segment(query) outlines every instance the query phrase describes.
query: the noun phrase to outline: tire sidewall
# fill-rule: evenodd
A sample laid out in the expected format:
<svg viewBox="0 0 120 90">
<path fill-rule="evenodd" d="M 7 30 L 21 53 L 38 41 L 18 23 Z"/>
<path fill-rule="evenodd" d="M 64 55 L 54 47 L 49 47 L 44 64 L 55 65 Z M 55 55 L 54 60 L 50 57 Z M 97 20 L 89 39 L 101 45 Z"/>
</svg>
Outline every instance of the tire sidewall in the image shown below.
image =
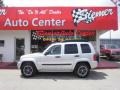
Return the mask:
<svg viewBox="0 0 120 90">
<path fill-rule="evenodd" d="M 78 77 L 83 78 L 87 77 L 90 71 L 90 69 L 88 65 L 84 63 L 82 63 L 78 65 L 77 66 L 75 70 L 75 73 Z M 81 75 L 79 72 L 79 71 L 82 67 L 83 68 L 87 70 L 86 74 L 85 75 Z"/>
<path fill-rule="evenodd" d="M 36 69 L 34 65 L 35 64 L 29 63 L 24 63 L 21 68 L 21 70 L 22 76 L 27 77 L 31 77 L 35 75 L 36 73 Z M 26 75 L 24 71 L 24 70 L 26 66 L 27 66 L 31 67 L 32 71 L 33 72 L 29 75 Z"/>
<path fill-rule="evenodd" d="M 106 54 L 106 59 L 110 61 L 113 59 L 110 54 Z"/>
</svg>

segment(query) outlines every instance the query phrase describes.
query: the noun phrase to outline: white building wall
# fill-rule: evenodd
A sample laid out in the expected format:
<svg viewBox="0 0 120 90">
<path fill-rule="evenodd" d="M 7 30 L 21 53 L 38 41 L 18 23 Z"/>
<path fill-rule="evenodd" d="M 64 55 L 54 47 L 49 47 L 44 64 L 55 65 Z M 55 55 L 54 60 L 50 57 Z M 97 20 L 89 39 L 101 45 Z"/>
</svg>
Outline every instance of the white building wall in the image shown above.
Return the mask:
<svg viewBox="0 0 120 90">
<path fill-rule="evenodd" d="M 0 54 L 3 54 L 3 59 L 2 57 L 3 60 L 1 61 L 6 62 L 11 62 L 15 61 L 15 48 L 16 50 L 15 45 L 16 47 L 15 42 L 15 38 L 24 38 L 25 40 L 25 54 L 31 53 L 30 52 L 30 40 L 31 42 L 30 37 L 30 31 L 20 30 L 19 31 L 15 30 L 14 31 L 12 30 L 9 31 L 8 29 L 8 31 L 2 30 L 0 32 L 0 40 L 4 40 L 4 47 L 0 47 Z"/>
</svg>

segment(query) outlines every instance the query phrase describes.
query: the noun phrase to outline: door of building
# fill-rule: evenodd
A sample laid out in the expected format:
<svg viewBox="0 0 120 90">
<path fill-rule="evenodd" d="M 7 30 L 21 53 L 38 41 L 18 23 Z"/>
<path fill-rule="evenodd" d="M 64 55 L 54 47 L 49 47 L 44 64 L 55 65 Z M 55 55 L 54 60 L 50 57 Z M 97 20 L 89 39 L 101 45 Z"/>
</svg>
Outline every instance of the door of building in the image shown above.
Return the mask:
<svg viewBox="0 0 120 90">
<path fill-rule="evenodd" d="M 24 38 L 16 38 L 16 53 L 15 57 L 16 55 L 16 60 L 19 60 L 21 55 L 23 55 L 25 50 L 25 43 L 23 42 L 25 42 Z"/>
</svg>

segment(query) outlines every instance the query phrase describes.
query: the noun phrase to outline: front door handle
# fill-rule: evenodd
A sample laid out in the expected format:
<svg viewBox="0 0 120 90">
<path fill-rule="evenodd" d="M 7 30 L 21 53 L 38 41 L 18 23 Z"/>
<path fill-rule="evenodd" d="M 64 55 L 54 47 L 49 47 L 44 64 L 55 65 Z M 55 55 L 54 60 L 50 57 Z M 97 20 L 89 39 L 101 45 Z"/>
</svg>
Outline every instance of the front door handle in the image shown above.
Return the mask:
<svg viewBox="0 0 120 90">
<path fill-rule="evenodd" d="M 79 57 L 79 55 L 75 55 L 74 57 Z"/>
<path fill-rule="evenodd" d="M 60 58 L 60 56 L 55 56 L 55 58 Z"/>
</svg>

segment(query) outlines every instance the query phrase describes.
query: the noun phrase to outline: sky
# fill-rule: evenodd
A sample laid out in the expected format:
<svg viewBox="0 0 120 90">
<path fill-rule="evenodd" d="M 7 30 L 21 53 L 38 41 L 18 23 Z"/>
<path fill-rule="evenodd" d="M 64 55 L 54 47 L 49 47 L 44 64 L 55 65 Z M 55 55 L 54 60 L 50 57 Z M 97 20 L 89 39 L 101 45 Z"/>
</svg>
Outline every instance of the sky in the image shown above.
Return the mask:
<svg viewBox="0 0 120 90">
<path fill-rule="evenodd" d="M 83 7 L 87 6 L 89 7 L 90 6 L 116 6 L 109 0 L 3 0 L 4 4 L 9 7 L 33 7 L 48 6 L 85 6 Z M 99 38 L 110 38 L 110 32 L 111 34 L 111 38 L 115 38 L 120 39 L 120 6 L 118 9 L 118 25 L 119 29 L 117 31 L 113 31 L 113 30 L 107 32 L 100 36 L 102 37 Z"/>
</svg>

